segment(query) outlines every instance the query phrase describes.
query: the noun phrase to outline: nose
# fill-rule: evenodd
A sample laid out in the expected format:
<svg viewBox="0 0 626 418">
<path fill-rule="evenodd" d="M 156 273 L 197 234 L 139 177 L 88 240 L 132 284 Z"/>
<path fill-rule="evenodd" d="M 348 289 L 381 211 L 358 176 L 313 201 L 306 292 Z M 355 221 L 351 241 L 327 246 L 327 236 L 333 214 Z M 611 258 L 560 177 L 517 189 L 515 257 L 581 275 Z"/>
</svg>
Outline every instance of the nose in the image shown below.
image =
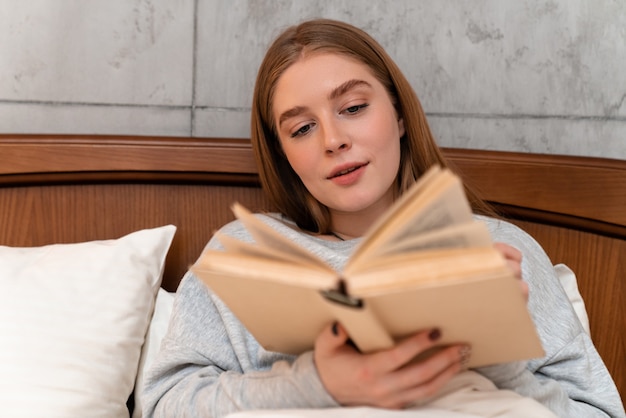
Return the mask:
<svg viewBox="0 0 626 418">
<path fill-rule="evenodd" d="M 338 124 L 332 122 L 324 124 L 323 130 L 323 135 L 324 147 L 326 154 L 332 154 L 340 151 L 349 149 L 351 146 L 351 141 L 348 135 L 344 132 L 343 132 Z"/>
</svg>

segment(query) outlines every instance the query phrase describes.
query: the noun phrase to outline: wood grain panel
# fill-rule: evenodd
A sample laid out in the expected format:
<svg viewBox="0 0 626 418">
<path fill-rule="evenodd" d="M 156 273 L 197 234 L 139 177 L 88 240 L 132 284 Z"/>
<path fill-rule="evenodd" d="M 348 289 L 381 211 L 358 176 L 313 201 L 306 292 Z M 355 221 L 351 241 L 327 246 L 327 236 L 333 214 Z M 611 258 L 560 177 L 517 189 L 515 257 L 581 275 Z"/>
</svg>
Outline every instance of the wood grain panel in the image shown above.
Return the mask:
<svg viewBox="0 0 626 418">
<path fill-rule="evenodd" d="M 0 245 L 23 246 L 37 246 L 55 243 L 70 243 L 101 239 L 116 238 L 136 230 L 170 224 L 176 225 L 178 229 L 168 256 L 163 287 L 170 291 L 174 291 L 190 263 L 194 262 L 215 230 L 234 218 L 229 208 L 233 201 L 239 201 L 251 208 L 256 209 L 267 206 L 259 189 L 224 186 L 119 184 L 105 185 L 85 185 L 75 186 L 57 185 L 42 187 L 0 188 Z"/>
<path fill-rule="evenodd" d="M 626 225 L 626 161 L 583 157 L 528 154 L 509 152 L 446 149 L 446 154 L 463 175 L 465 181 L 478 189 L 487 200 L 513 206 L 598 221 L 621 226 Z"/>
<path fill-rule="evenodd" d="M 75 172 L 169 172 L 209 172 L 253 174 L 256 170 L 249 140 L 241 139 L 213 138 L 209 141 L 196 138 L 91 136 L 64 136 L 0 135 L 0 174 L 23 174 Z"/>
</svg>

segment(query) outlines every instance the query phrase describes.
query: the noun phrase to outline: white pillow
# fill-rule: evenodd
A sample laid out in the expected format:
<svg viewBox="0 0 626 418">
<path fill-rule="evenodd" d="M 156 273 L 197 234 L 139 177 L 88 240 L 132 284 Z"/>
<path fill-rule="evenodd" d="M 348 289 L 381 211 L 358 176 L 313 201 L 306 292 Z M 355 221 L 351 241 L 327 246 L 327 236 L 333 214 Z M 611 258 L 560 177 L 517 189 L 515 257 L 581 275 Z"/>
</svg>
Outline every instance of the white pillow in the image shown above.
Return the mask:
<svg viewBox="0 0 626 418">
<path fill-rule="evenodd" d="M 0 247 L 0 390 L 0 411 L 3 416 L 20 417 L 128 417 L 126 402 L 133 388 L 142 346 L 162 277 L 164 262 L 176 228 L 169 226 L 139 231 L 116 240 L 98 241 L 27 248 Z"/>
<path fill-rule="evenodd" d="M 134 408 L 132 418 L 142 418 L 141 392 L 143 387 L 145 371 L 150 367 L 160 347 L 161 342 L 167 331 L 175 297 L 175 293 L 168 292 L 161 288 L 158 291 L 153 315 L 147 332 L 144 344 L 141 351 L 141 356 L 135 385 L 134 400 Z"/>
<path fill-rule="evenodd" d="M 574 272 L 565 264 L 558 264 L 554 266 L 560 282 L 564 289 L 585 331 L 590 335 L 590 328 L 588 316 L 585 305 L 577 284 L 577 279 Z"/>
</svg>

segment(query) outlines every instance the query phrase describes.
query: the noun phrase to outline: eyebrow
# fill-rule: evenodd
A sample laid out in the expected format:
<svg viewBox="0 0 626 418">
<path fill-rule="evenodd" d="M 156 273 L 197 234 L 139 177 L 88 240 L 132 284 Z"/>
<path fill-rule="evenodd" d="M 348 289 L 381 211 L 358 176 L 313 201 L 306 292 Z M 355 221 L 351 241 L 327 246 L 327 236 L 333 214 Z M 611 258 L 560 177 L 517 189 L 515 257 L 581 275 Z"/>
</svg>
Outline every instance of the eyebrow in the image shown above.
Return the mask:
<svg viewBox="0 0 626 418">
<path fill-rule="evenodd" d="M 331 91 L 328 96 L 328 100 L 333 100 L 341 96 L 351 90 L 357 87 L 362 86 L 371 87 L 370 83 L 366 81 L 357 79 L 352 79 L 343 83 Z M 294 117 L 304 112 L 307 108 L 303 106 L 295 106 L 282 113 L 279 118 L 279 127 L 286 120 L 290 118 Z"/>
<path fill-rule="evenodd" d="M 364 86 L 371 87 L 371 84 L 366 81 L 357 79 L 352 79 L 343 83 L 337 87 L 332 90 L 328 96 L 328 100 L 332 100 L 342 95 L 355 88 L 360 86 Z"/>
<path fill-rule="evenodd" d="M 306 111 L 306 107 L 300 106 L 296 106 L 290 109 L 289 109 L 281 114 L 279 120 L 279 126 L 281 126 L 284 121 L 288 119 L 296 116 Z"/>
</svg>

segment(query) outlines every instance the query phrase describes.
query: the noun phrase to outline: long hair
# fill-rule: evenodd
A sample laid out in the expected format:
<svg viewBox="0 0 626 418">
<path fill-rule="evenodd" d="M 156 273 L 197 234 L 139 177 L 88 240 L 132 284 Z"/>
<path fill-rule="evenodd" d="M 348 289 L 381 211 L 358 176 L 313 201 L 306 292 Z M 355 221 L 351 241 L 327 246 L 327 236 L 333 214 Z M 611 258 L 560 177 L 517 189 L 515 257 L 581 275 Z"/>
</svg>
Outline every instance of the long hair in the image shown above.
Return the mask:
<svg viewBox="0 0 626 418">
<path fill-rule="evenodd" d="M 399 117 L 403 119 L 405 132 L 401 140 L 401 160 L 396 185 L 396 197 L 403 192 L 432 165 L 438 164 L 444 168 L 448 165 L 433 137 L 417 95 L 406 78 L 381 45 L 364 31 L 346 23 L 327 19 L 315 19 L 290 27 L 277 37 L 269 48 L 259 68 L 253 96 L 251 122 L 251 139 L 262 187 L 273 205 L 302 229 L 318 233 L 328 233 L 330 229 L 330 215 L 328 209 L 314 198 L 291 167 L 281 147 L 273 114 L 273 101 L 277 82 L 286 69 L 306 55 L 317 53 L 335 53 L 350 57 L 366 65 L 386 89 Z M 471 190 L 466 190 L 470 201 L 475 208 L 484 208 L 483 204 Z"/>
</svg>

